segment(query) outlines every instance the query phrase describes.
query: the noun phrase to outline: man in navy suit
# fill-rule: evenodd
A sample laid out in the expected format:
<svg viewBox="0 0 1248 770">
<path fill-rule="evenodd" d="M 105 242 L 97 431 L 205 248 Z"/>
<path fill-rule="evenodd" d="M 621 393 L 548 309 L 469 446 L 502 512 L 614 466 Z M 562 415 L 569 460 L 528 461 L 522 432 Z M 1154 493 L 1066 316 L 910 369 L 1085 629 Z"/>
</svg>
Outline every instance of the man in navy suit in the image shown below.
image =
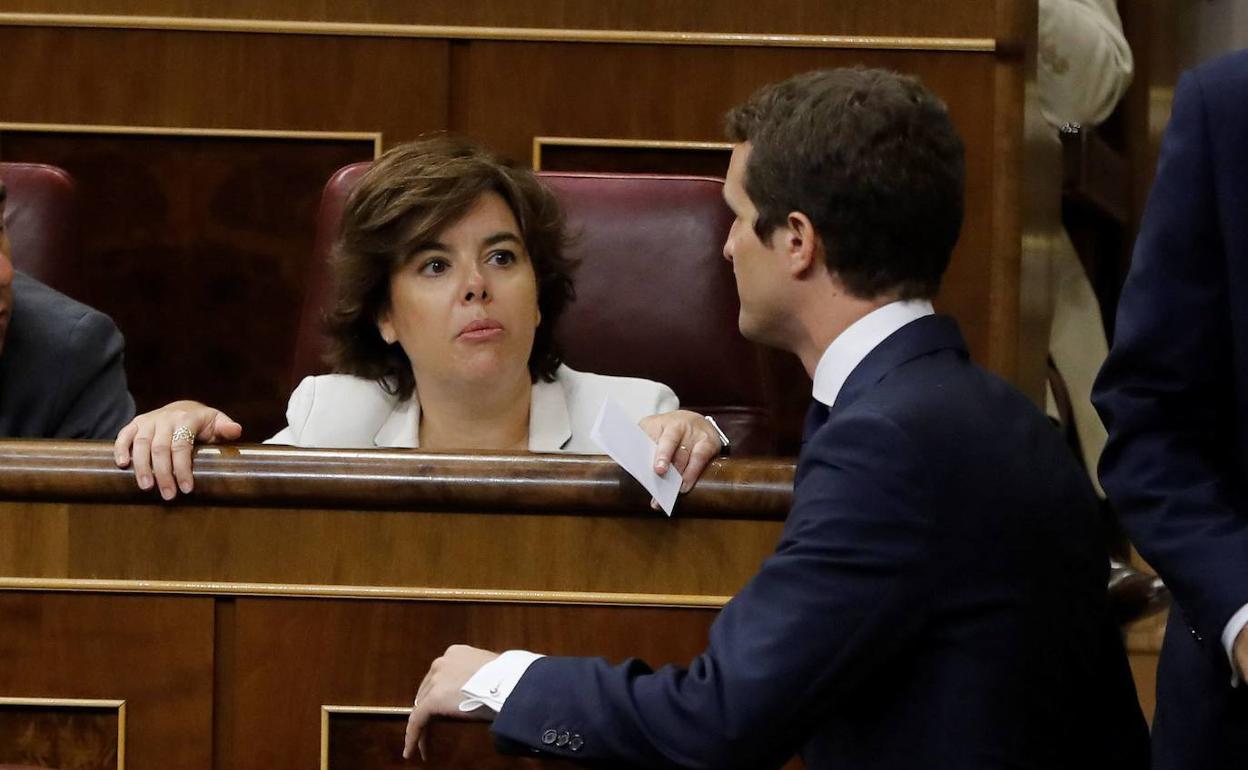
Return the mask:
<svg viewBox="0 0 1248 770">
<path fill-rule="evenodd" d="M 1093 398 L 1110 434 L 1100 465 L 1101 481 L 1137 548 L 1160 573 L 1178 602 L 1168 625 L 1159 668 L 1153 738 L 1155 766 L 1164 770 L 1248 768 L 1248 686 L 1241 681 L 1248 668 L 1248 469 L 1248 51 L 1223 57 L 1184 75 L 1177 88 L 1154 182 L 1119 305 L 1114 344 L 1096 385 Z"/>
<path fill-rule="evenodd" d="M 733 267 L 741 300 L 740 327 L 747 336 L 798 354 L 813 380 L 813 400 L 796 474 L 793 506 L 775 553 L 713 623 L 707 649 L 686 668 L 651 669 L 635 659 L 613 667 L 602 659 L 543 657 L 522 651 L 493 653 L 457 645 L 434 663 L 418 691 L 405 749 L 410 755 L 430 714 L 455 716 L 479 706 L 501 744 L 573 759 L 644 767 L 775 768 L 800 751 L 808 768 L 1135 768 L 1147 762 L 1147 737 L 1119 636 L 1106 603 L 1107 561 L 1090 484 L 1054 429 L 1020 393 L 970 362 L 956 322 L 933 313 L 932 303 L 961 227 L 964 178 L 963 148 L 942 103 L 914 79 L 881 70 L 841 69 L 809 73 L 763 89 L 727 117 L 734 149 L 723 195 L 737 216 L 723 251 Z"/>
</svg>

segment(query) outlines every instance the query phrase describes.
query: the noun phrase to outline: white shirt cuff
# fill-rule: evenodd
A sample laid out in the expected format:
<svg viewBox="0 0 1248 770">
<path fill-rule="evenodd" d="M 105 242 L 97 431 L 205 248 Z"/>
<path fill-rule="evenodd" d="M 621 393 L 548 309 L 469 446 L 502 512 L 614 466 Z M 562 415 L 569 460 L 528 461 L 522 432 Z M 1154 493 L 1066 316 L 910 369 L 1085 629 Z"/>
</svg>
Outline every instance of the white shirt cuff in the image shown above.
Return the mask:
<svg viewBox="0 0 1248 770">
<path fill-rule="evenodd" d="M 461 688 L 461 692 L 465 698 L 459 705 L 460 712 L 469 712 L 485 706 L 497 713 L 501 711 L 507 698 L 532 663 L 544 655 L 521 650 L 509 650 L 480 668 Z"/>
<path fill-rule="evenodd" d="M 1244 604 L 1230 619 L 1224 628 L 1221 639 L 1229 661 L 1232 672 L 1231 687 L 1237 687 L 1241 680 L 1243 672 L 1238 669 L 1234 654 L 1234 644 L 1240 632 L 1248 623 L 1248 604 Z"/>
</svg>

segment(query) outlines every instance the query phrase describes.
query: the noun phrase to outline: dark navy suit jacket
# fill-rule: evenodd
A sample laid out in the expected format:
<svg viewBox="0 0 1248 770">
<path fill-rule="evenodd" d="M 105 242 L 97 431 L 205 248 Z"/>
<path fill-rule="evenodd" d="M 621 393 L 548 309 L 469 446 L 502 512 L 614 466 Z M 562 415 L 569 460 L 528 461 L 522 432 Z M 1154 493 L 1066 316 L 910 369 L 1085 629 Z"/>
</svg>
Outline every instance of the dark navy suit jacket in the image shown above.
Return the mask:
<svg viewBox="0 0 1248 770">
<path fill-rule="evenodd" d="M 590 761 L 645 767 L 776 768 L 798 751 L 812 769 L 1139 768 L 1147 754 L 1147 737 L 1120 640 L 1106 606 L 1107 561 L 1090 484 L 1050 423 L 1015 390 L 970 362 L 954 320 L 932 315 L 906 325 L 875 348 L 851 374 L 829 414 L 816 405 L 797 467 L 793 506 L 775 553 L 714 621 L 706 651 L 685 668 L 670 666 L 654 672 L 635 659 L 614 667 L 600 659 L 548 657 L 534 662 L 507 700 L 493 727 L 498 742 Z M 541 742 L 549 729 L 581 737 L 563 746 Z"/>
<path fill-rule="evenodd" d="M 1226 622 L 1248 599 L 1248 51 L 1214 61 L 1183 76 L 1176 90 L 1171 119 L 1162 144 L 1159 165 L 1119 307 L 1113 348 L 1094 389 L 1094 401 L 1110 432 L 1099 470 L 1103 484 L 1134 543 L 1171 589 L 1179 607 L 1170 620 L 1159 669 L 1157 714 L 1153 725 L 1156 767 L 1211 770 L 1248 767 L 1248 687 L 1230 688 L 1231 668 L 1220 638 Z"/>
</svg>

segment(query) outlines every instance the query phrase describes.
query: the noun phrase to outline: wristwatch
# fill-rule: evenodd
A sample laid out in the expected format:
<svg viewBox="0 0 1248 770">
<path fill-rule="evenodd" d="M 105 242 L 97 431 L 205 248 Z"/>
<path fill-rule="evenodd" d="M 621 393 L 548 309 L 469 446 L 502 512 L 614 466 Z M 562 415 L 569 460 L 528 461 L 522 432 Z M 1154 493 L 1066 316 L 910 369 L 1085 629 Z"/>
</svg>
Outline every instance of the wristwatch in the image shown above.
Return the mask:
<svg viewBox="0 0 1248 770">
<path fill-rule="evenodd" d="M 703 416 L 710 424 L 716 433 L 721 442 L 720 457 L 728 457 L 730 454 L 731 441 L 712 416 L 708 415 Z"/>
</svg>

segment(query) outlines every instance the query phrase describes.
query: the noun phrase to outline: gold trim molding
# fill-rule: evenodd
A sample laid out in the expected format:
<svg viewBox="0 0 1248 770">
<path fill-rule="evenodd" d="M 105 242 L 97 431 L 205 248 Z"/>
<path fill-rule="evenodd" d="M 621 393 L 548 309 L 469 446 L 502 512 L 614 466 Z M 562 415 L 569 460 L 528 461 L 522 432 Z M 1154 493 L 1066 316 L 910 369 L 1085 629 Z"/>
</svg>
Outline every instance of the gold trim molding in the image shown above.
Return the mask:
<svg viewBox="0 0 1248 770">
<path fill-rule="evenodd" d="M 164 136 L 206 138 L 253 138 L 352 141 L 367 141 L 373 144 L 374 159 L 380 156 L 383 145 L 383 134 L 379 132 L 352 132 L 252 129 L 144 126 L 43 123 L 0 122 L 0 133 L 6 131 L 73 134 L 101 134 L 147 136 Z"/>
<path fill-rule="evenodd" d="M 538 136 L 534 136 L 532 146 L 532 166 L 535 171 L 540 171 L 542 154 L 544 147 L 581 147 L 604 148 L 676 150 L 711 151 L 731 151 L 733 145 L 728 142 L 658 140 L 610 138 Z"/>
<path fill-rule="evenodd" d="M 0 708 L 8 706 L 25 706 L 39 708 L 74 708 L 88 710 L 102 710 L 115 709 L 117 713 L 117 770 L 125 770 L 126 701 L 122 699 L 93 699 L 0 697 Z"/>
<path fill-rule="evenodd" d="M 539 42 L 568 42 L 710 46 L 898 50 L 930 50 L 964 52 L 996 52 L 998 47 L 996 39 L 949 37 L 818 35 L 627 30 L 610 30 L 434 25 L 209 18 L 162 16 L 31 13 L 0 13 L 0 26 L 212 32 L 432 39 Z"/>
<path fill-rule="evenodd" d="M 354 714 L 408 717 L 411 711 L 411 707 L 394 707 L 331 705 L 322 705 L 321 710 L 320 743 L 321 751 L 320 770 L 329 770 L 329 721 L 332 714 Z"/>
<path fill-rule="evenodd" d="M 398 600 L 465 603 L 499 603 L 618 606 L 711 609 L 721 608 L 732 597 L 709 595 L 625 593 L 597 592 L 377 586 L 356 586 L 179 581 L 39 578 L 1 577 L 0 591 L 36 591 L 265 597 L 269 596 L 377 600 Z"/>
</svg>

